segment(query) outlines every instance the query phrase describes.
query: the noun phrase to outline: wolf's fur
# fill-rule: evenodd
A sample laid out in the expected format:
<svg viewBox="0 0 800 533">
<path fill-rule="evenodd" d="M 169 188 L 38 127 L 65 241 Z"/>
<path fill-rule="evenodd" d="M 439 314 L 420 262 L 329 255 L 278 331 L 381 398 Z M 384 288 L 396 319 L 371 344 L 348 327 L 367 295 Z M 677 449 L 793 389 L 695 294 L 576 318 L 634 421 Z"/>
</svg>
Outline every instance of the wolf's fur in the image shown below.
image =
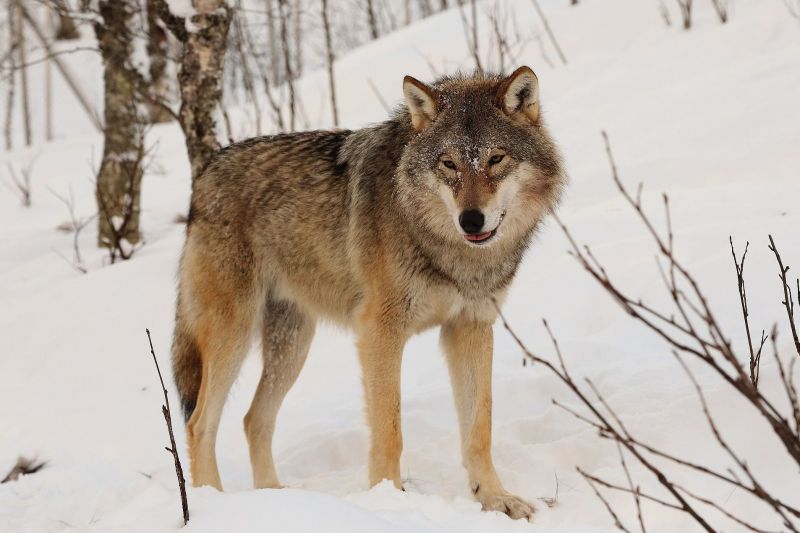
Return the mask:
<svg viewBox="0 0 800 533">
<path fill-rule="evenodd" d="M 501 302 L 540 220 L 554 208 L 565 180 L 558 152 L 541 121 L 536 76 L 525 66 L 508 77 L 481 75 L 444 78 L 429 87 L 410 77 L 403 81 L 406 104 L 384 123 L 357 131 L 316 131 L 251 139 L 222 149 L 194 182 L 186 241 L 180 268 L 177 319 L 173 349 L 174 372 L 187 420 L 193 484 L 221 487 L 214 450 L 217 428 L 225 399 L 256 331 L 260 331 L 263 347 L 264 370 L 245 423 L 256 487 L 279 487 L 270 447 L 278 408 L 302 368 L 318 319 L 328 319 L 355 330 L 371 435 L 369 475 L 372 485 L 385 478 L 400 486 L 400 363 L 404 344 L 412 334 L 441 325 L 441 343 L 449 364 L 461 431 L 463 459 L 475 497 L 487 508 L 503 511 L 514 517 L 531 516 L 531 505 L 503 490 L 491 460 L 491 385 L 492 325 L 496 317 L 493 298 Z M 485 214 L 485 228 L 497 228 L 493 238 L 481 245 L 468 241 L 459 227 L 460 212 L 478 208 Z M 500 150 L 502 162 L 488 165 L 488 158 Z"/>
</svg>

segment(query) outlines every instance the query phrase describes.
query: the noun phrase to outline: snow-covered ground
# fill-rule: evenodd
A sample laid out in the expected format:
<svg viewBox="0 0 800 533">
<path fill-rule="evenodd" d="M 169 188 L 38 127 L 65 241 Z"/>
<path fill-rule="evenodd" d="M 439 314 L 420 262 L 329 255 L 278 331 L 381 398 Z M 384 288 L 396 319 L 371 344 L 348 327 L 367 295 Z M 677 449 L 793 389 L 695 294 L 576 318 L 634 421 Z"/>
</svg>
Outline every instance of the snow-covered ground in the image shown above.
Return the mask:
<svg viewBox="0 0 800 533">
<path fill-rule="evenodd" d="M 747 271 L 752 321 L 758 329 L 783 320 L 773 258 L 765 248 L 769 232 L 782 247 L 784 260 L 800 270 L 800 21 L 790 17 L 779 0 L 736 0 L 730 23 L 720 26 L 708 2 L 699 2 L 692 31 L 664 26 L 655 3 L 638 0 L 584 0 L 575 8 L 563 0 L 541 0 L 570 64 L 550 68 L 534 40 L 518 58 L 539 74 L 545 116 L 566 157 L 571 183 L 559 213 L 576 236 L 589 244 L 619 282 L 651 301 L 665 301 L 651 242 L 613 186 L 599 130 L 609 133 L 623 180 L 645 183 L 644 204 L 659 215 L 661 191 L 670 194 L 678 254 L 698 277 L 722 323 L 736 343 L 744 341 L 727 236 L 751 243 Z M 160 407 L 162 399 L 143 330 L 151 329 L 156 351 L 168 375 L 177 264 L 184 228 L 173 220 L 188 206 L 189 176 L 183 141 L 175 124 L 154 127 L 155 165 L 142 184 L 145 244 L 131 261 L 106 266 L 91 224 L 79 239 L 89 272 L 79 275 L 56 252 L 70 257 L 72 236 L 55 229 L 69 217 L 53 193 L 73 191 L 79 216 L 93 213 L 92 165 L 97 163 L 103 144 L 65 90 L 57 92 L 56 141 L 0 155 L 0 168 L 33 159 L 33 207 L 24 209 L 6 187 L 0 190 L 0 473 L 21 454 L 37 454 L 48 463 L 41 472 L 0 487 L 0 531 L 173 531 L 182 527 L 176 484 Z M 369 491 L 366 478 L 368 435 L 362 411 L 360 374 L 351 336 L 324 326 L 316 336 L 307 365 L 281 410 L 274 444 L 278 473 L 289 489 L 254 491 L 241 421 L 258 380 L 260 362 L 254 349 L 228 401 L 219 434 L 218 453 L 225 494 L 209 488 L 188 490 L 192 532 L 238 531 L 502 531 L 589 532 L 614 530 L 612 521 L 575 468 L 619 480 L 622 475 L 615 448 L 550 402 L 552 398 L 576 405 L 564 387 L 543 368 L 521 365 L 521 352 L 499 326 L 496 332 L 494 430 L 494 459 L 507 488 L 539 504 L 533 523 L 516 522 L 473 503 L 460 462 L 457 427 L 446 370 L 433 331 L 415 338 L 406 349 L 403 373 L 403 474 L 407 493 L 382 484 Z M 549 319 L 574 374 L 591 378 L 634 432 L 654 444 L 721 468 L 728 466 L 699 412 L 695 391 L 664 344 L 629 320 L 566 253 L 566 239 L 551 221 L 526 257 L 504 312 L 534 352 L 553 356 L 539 318 Z M 368 86 L 371 79 L 387 101 L 399 101 L 403 74 L 432 79 L 431 65 L 441 73 L 471 66 L 458 13 L 450 10 L 348 53 L 336 63 L 340 115 L 348 128 L 382 120 L 386 114 Z M 716 419 L 764 482 L 796 505 L 800 502 L 799 473 L 785 467 L 784 452 L 719 379 L 699 373 Z M 312 126 L 328 127 L 326 81 L 322 72 L 305 76 L 300 91 Z M 748 518 L 768 516 L 730 488 L 688 481 Z M 696 531 L 686 517 L 646 504 L 649 532 Z M 518 27 L 529 33 L 541 27 L 529 0 L 512 1 Z M 89 52 L 68 57 L 96 92 L 99 62 Z M 761 387 L 775 386 L 775 366 L 765 359 Z M 652 490 L 656 481 L 634 468 L 637 483 Z M 176 420 L 177 437 L 185 463 L 185 428 Z M 630 510 L 629 497 L 608 495 L 623 511 Z M 557 495 L 553 508 L 539 501 Z M 778 344 L 791 353 L 786 334 Z M 36 88 L 42 72 L 30 74 Z"/>
</svg>

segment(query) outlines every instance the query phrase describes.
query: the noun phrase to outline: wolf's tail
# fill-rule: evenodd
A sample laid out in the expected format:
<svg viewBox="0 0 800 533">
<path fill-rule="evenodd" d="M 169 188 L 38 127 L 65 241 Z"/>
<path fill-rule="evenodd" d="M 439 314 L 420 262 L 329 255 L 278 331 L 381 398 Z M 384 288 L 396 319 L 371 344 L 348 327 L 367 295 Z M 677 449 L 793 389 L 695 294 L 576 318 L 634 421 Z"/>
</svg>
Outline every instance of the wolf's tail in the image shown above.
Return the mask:
<svg viewBox="0 0 800 533">
<path fill-rule="evenodd" d="M 185 421 L 188 422 L 195 410 L 202 379 L 202 363 L 199 350 L 195 339 L 182 317 L 181 301 L 179 296 L 175 330 L 172 348 L 172 365 L 174 377 L 180 398 Z"/>
</svg>

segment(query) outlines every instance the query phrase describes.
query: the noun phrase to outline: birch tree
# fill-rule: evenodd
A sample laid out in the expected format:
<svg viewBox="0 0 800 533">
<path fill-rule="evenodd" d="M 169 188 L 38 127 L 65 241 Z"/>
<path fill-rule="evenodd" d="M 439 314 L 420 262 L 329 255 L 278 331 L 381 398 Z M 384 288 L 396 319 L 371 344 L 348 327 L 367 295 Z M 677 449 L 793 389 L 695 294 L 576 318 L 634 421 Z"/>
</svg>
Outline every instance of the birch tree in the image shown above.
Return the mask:
<svg viewBox="0 0 800 533">
<path fill-rule="evenodd" d="M 222 75 L 232 11 L 225 0 L 191 0 L 194 11 L 188 19 L 173 14 L 164 0 L 153 0 L 160 17 L 172 34 L 182 45 L 178 76 L 181 103 L 178 115 L 180 124 L 184 134 L 193 179 L 197 177 L 220 145 L 218 140 L 215 112 L 220 102 L 222 93 Z"/>
<path fill-rule="evenodd" d="M 334 67 L 334 61 L 335 59 L 333 49 L 330 23 L 328 9 L 328 0 L 322 0 L 321 11 L 324 31 L 325 35 L 327 67 L 328 73 L 332 114 L 334 126 L 338 126 L 339 122 L 335 88 Z"/>
<path fill-rule="evenodd" d="M 111 250 L 112 261 L 119 256 L 126 258 L 130 255 L 132 246 L 140 241 L 139 222 L 143 151 L 143 131 L 138 109 L 135 87 L 131 81 L 133 40 L 131 25 L 133 17 L 138 7 L 135 0 L 100 0 L 97 5 L 98 15 L 94 27 L 104 67 L 104 143 L 102 159 L 97 177 L 96 192 L 99 225 L 98 244 Z"/>
</svg>

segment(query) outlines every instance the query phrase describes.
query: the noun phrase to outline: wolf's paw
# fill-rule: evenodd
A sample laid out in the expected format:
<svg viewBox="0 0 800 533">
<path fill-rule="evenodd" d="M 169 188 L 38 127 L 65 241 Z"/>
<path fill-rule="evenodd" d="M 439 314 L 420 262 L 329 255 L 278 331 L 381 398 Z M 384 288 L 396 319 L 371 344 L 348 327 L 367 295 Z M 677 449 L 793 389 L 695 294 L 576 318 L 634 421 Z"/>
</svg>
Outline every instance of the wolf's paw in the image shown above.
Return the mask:
<svg viewBox="0 0 800 533">
<path fill-rule="evenodd" d="M 474 497 L 481 503 L 484 511 L 498 511 L 503 513 L 514 519 L 525 519 L 530 521 L 535 511 L 534 507 L 530 504 L 517 496 L 505 492 L 497 493 L 485 493 L 479 490 Z"/>
</svg>

